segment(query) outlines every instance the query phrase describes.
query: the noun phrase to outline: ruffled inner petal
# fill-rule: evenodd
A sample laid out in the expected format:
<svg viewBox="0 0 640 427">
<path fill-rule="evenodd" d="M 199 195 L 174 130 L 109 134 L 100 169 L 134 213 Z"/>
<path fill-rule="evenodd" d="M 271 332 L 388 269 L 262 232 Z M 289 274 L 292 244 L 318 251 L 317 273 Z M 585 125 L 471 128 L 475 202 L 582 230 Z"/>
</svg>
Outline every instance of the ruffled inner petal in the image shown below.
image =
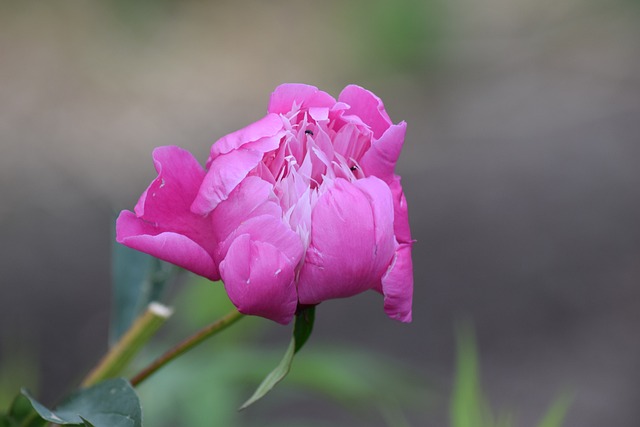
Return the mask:
<svg viewBox="0 0 640 427">
<path fill-rule="evenodd" d="M 279 218 L 283 215 L 277 198 L 273 191 L 273 185 L 256 176 L 249 176 L 240 183 L 232 192 L 227 200 L 219 204 L 211 213 L 211 221 L 213 229 L 212 239 L 214 240 L 217 248 L 216 253 L 220 252 L 219 244 L 223 241 L 246 220 L 253 217 L 263 215 L 268 215 Z"/>
<path fill-rule="evenodd" d="M 277 114 L 267 114 L 265 117 L 237 131 L 231 133 L 223 137 L 213 144 L 211 148 L 210 157 L 206 165 L 208 169 L 210 162 L 218 156 L 240 148 L 252 149 L 263 152 L 270 151 L 278 147 L 279 141 L 283 135 L 284 125 L 282 118 Z M 247 147 L 248 144 L 252 146 Z"/>
<path fill-rule="evenodd" d="M 225 154 L 220 155 L 211 162 L 209 170 L 203 181 L 198 194 L 192 204 L 191 207 L 192 212 L 202 215 L 206 215 L 218 206 L 218 204 L 227 199 L 229 195 L 236 187 L 249 173 L 253 169 L 259 164 L 262 159 L 263 153 L 253 150 L 238 149 Z"/>
<path fill-rule="evenodd" d="M 277 87 L 271 96 L 267 111 L 271 113 L 285 114 L 290 112 L 295 109 L 307 109 L 313 107 L 332 107 L 336 102 L 334 98 L 325 92 L 321 91 L 313 86 L 302 84 L 284 84 Z"/>
</svg>

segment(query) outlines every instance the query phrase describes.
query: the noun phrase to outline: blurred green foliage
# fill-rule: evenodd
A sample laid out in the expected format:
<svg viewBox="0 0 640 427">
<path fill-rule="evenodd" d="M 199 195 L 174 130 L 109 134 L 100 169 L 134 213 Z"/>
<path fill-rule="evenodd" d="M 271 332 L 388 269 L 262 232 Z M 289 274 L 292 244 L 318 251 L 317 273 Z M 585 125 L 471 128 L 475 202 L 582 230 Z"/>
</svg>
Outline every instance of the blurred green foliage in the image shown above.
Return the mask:
<svg viewBox="0 0 640 427">
<path fill-rule="evenodd" d="M 321 345 L 317 343 L 297 357 L 286 380 L 278 386 L 278 391 L 243 413 L 237 411 L 238 406 L 281 358 L 284 342 L 280 343 L 278 333 L 282 328 L 257 317 L 248 317 L 166 367 L 139 387 L 146 426 L 163 427 L 186 425 L 192 427 L 222 425 L 229 427 L 259 426 L 302 426 L 311 427 L 332 422 L 338 417 L 349 419 L 349 424 L 367 426 L 382 420 L 388 427 L 410 427 L 412 419 L 429 420 L 429 412 L 437 407 L 438 393 L 428 387 L 426 378 L 412 367 L 382 355 L 353 347 Z M 472 329 L 467 325 L 457 331 L 456 377 L 450 403 L 450 427 L 516 427 L 515 417 L 510 412 L 493 410 L 482 390 L 478 355 Z M 194 278 L 188 283 L 184 284 L 175 301 L 176 315 L 163 335 L 148 349 L 135 368 L 140 367 L 190 333 L 233 308 L 221 283 L 212 283 L 202 278 Z M 0 395 L 2 408 L 9 408 L 19 386 L 35 382 L 34 360 L 29 358 L 28 353 L 12 353 L 12 357 L 0 363 Z M 571 399 L 562 394 L 551 406 L 536 427 L 562 427 Z M 304 407 L 319 407 L 326 411 L 326 419 L 319 418 L 317 411 L 307 414 Z M 0 418 L 8 426 L 12 426 L 10 413 Z"/>
<path fill-rule="evenodd" d="M 265 377 L 253 394 L 239 409 L 243 410 L 256 402 L 263 397 L 288 375 L 296 353 L 302 348 L 308 339 L 312 332 L 315 318 L 315 312 L 316 306 L 310 306 L 299 309 L 296 313 L 293 334 L 289 345 L 284 355 L 277 366 Z"/>
<path fill-rule="evenodd" d="M 38 363 L 34 349 L 24 340 L 12 339 L 7 339 L 2 345 L 2 358 L 0 358 L 0 410 L 9 407 L 14 400 L 17 392 L 22 387 L 26 386 L 33 390 L 38 390 Z"/>
<path fill-rule="evenodd" d="M 343 15 L 348 18 L 344 25 L 352 44 L 354 53 L 360 56 L 362 65 L 372 72 L 418 71 L 424 68 L 437 66 L 442 56 L 442 43 L 447 23 L 445 4 L 442 0 L 399 0 L 391 2 L 384 0 L 358 0 L 348 4 L 349 12 Z"/>
<path fill-rule="evenodd" d="M 285 342 L 277 343 L 278 337 L 264 340 L 277 326 L 256 317 L 248 317 L 241 322 L 165 368 L 139 388 L 147 423 L 154 426 L 188 425 L 193 427 L 215 425 L 238 427 L 253 425 L 294 426 L 325 425 L 337 416 L 349 417 L 351 425 L 370 425 L 375 420 L 391 427 L 407 427 L 412 425 L 410 419 L 428 419 L 430 411 L 436 409 L 439 394 L 429 387 L 426 378 L 412 367 L 382 355 L 353 347 L 336 347 L 316 344 L 296 358 L 290 374 L 277 390 L 247 412 L 237 413 L 238 406 L 281 358 Z M 457 332 L 457 359 L 454 389 L 450 402 L 451 427 L 516 427 L 515 417 L 505 410 L 497 413 L 492 409 L 481 387 L 478 355 L 472 330 L 468 325 Z M 157 343 L 164 348 L 175 339 L 225 313 L 233 307 L 228 298 L 221 283 L 212 283 L 202 279 L 195 279 L 185 286 L 175 302 L 176 316 L 166 343 Z M 570 403 L 568 396 L 562 394 L 551 406 L 536 427 L 561 427 Z M 330 409 L 326 419 L 317 419 L 317 413 L 306 415 L 300 408 L 307 404 Z M 252 419 L 254 413 L 270 415 L 259 422 Z M 154 348 L 153 353 L 159 354 L 162 350 Z"/>
<path fill-rule="evenodd" d="M 123 31 L 134 37 L 144 37 L 154 33 L 153 31 L 160 29 L 172 16 L 180 11 L 181 2 L 174 0 L 138 0 L 134 1 L 126 0 L 106 0 L 104 5 L 111 14 L 114 24 Z"/>
<path fill-rule="evenodd" d="M 254 425 L 298 425 L 311 426 L 323 420 L 314 420 L 295 410 L 296 406 L 310 401 L 334 408 L 333 412 L 342 413 L 365 426 L 372 419 L 402 420 L 404 410 L 425 411 L 425 402 L 431 401 L 432 393 L 425 387 L 426 381 L 408 367 L 369 352 L 352 348 L 313 345 L 313 349 L 304 351 L 295 359 L 290 373 L 276 391 L 247 411 L 238 414 L 237 409 L 270 370 L 278 363 L 286 343 L 278 342 L 280 337 L 263 338 L 282 328 L 262 319 L 247 317 L 230 329 L 213 338 L 195 350 L 175 361 L 139 387 L 147 425 L 159 426 L 188 425 L 192 427 L 218 425 L 233 427 L 251 425 L 252 412 L 278 409 L 279 414 Z M 184 287 L 174 303 L 176 311 L 169 334 L 158 346 L 166 349 L 179 336 L 183 336 L 227 312 L 232 306 L 221 283 L 212 283 L 202 279 L 195 279 Z M 159 354 L 162 350 L 154 347 L 152 353 Z M 324 424 L 333 418 L 328 416 Z"/>
<path fill-rule="evenodd" d="M 495 411 L 490 406 L 488 401 L 481 388 L 479 368 L 479 360 L 473 332 L 470 326 L 467 324 L 460 327 L 456 335 L 457 345 L 456 377 L 450 407 L 451 427 L 516 427 L 513 415 L 508 412 L 500 412 L 496 415 Z M 561 427 L 570 404 L 570 398 L 566 395 L 562 395 L 554 402 L 537 427 Z"/>
</svg>

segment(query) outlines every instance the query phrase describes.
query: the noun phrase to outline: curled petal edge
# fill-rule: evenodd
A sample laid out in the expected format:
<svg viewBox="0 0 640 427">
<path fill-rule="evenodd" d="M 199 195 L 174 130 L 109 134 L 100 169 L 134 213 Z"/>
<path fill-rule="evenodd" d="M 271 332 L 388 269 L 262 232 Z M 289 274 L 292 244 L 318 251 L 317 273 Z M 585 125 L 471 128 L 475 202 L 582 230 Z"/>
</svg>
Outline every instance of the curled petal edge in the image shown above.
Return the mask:
<svg viewBox="0 0 640 427">
<path fill-rule="evenodd" d="M 351 108 L 345 114 L 358 116 L 362 121 L 370 127 L 373 132 L 375 138 L 379 138 L 392 124 L 391 120 L 385 109 L 383 102 L 378 96 L 367 90 L 357 85 L 349 85 L 342 90 L 337 101 L 347 103 Z"/>
<path fill-rule="evenodd" d="M 159 231 L 152 225 L 136 217 L 134 213 L 129 211 L 122 211 L 116 222 L 116 241 L 126 246 L 146 253 L 168 262 L 179 266 L 214 281 L 220 279 L 216 266 L 210 254 L 202 247 L 184 235 L 168 231 Z"/>
<path fill-rule="evenodd" d="M 382 290 L 384 297 L 384 309 L 386 314 L 391 318 L 405 323 L 412 322 L 413 272 L 411 254 L 411 243 L 400 244 L 388 270 L 382 278 Z"/>
</svg>

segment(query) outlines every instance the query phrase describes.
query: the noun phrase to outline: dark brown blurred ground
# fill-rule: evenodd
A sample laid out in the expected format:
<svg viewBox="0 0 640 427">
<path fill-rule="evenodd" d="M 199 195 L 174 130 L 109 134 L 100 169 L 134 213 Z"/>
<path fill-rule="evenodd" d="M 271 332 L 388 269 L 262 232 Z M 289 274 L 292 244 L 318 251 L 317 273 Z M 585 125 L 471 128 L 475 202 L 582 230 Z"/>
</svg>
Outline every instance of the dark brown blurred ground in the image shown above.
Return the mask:
<svg viewBox="0 0 640 427">
<path fill-rule="evenodd" d="M 445 3 L 428 2 L 441 16 L 424 15 L 426 32 L 408 33 L 400 41 L 416 51 L 404 55 L 400 46 L 380 46 L 379 56 L 368 51 L 366 25 L 374 11 L 386 12 L 379 4 L 362 10 L 327 1 L 320 10 L 314 2 L 204 2 L 168 3 L 150 16 L 67 3 L 0 3 L 0 266 L 2 289 L 0 300 L 0 364 L 9 352 L 8 339 L 31 342 L 40 351 L 44 395 L 51 400 L 84 373 L 105 348 L 109 305 L 109 261 L 111 216 L 116 209 L 129 208 L 154 174 L 149 154 L 155 145 L 177 144 L 194 151 L 204 162 L 209 145 L 219 137 L 262 116 L 271 90 L 279 83 L 293 81 L 311 83 L 336 95 L 346 83 L 359 83 L 383 97 L 392 118 L 409 122 L 408 137 L 399 167 L 407 195 L 416 244 L 414 255 L 416 283 L 414 321 L 409 327 L 386 320 L 375 294 L 322 305 L 315 339 L 336 342 L 355 334 L 363 344 L 416 364 L 446 388 L 452 379 L 454 320 L 471 317 L 477 329 L 485 385 L 496 406 L 516 408 L 523 425 L 532 425 L 559 391 L 569 389 L 576 393 L 567 426 L 637 426 L 640 422 L 640 189 L 640 6 L 630 1 L 557 3 L 457 0 Z"/>
</svg>

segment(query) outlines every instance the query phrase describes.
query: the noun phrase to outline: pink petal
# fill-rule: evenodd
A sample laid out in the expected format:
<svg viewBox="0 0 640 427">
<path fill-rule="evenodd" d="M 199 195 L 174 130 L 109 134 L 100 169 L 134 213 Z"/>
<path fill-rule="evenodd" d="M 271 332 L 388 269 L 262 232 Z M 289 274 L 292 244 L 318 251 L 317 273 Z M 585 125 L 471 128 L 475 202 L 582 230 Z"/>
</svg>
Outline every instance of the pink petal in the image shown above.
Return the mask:
<svg viewBox="0 0 640 427">
<path fill-rule="evenodd" d="M 284 135 L 284 127 L 282 119 L 278 114 L 269 114 L 261 119 L 239 130 L 225 136 L 212 145 L 210 159 L 208 163 L 214 159 L 219 155 L 224 154 L 241 147 L 258 151 L 265 152 L 276 149 L 279 145 L 280 138 Z M 248 148 L 245 146 L 251 144 Z"/>
<path fill-rule="evenodd" d="M 205 215 L 212 211 L 219 203 L 227 199 L 229 195 L 236 187 L 248 174 L 253 169 L 259 164 L 263 157 L 263 153 L 253 150 L 238 149 L 218 156 L 211 162 L 209 169 L 203 181 L 199 192 L 191 206 L 192 212 L 201 215 Z"/>
<path fill-rule="evenodd" d="M 175 211 L 182 211 L 186 214 L 191 203 L 196 196 L 199 188 L 206 173 L 190 152 L 176 146 L 165 146 L 154 149 L 152 156 L 158 175 L 141 196 L 135 208 L 136 214 L 151 222 L 167 222 L 175 220 Z"/>
<path fill-rule="evenodd" d="M 302 304 L 315 304 L 327 299 L 351 296 L 371 288 L 378 287 L 381 279 L 393 257 L 395 241 L 393 237 L 393 208 L 391 192 L 385 183 L 375 177 L 371 177 L 351 183 L 343 179 L 336 179 L 334 185 L 319 198 L 312 213 L 311 241 L 300 273 L 298 285 L 299 299 Z"/>
<path fill-rule="evenodd" d="M 219 280 L 219 276 L 211 255 L 200 245 L 186 235 L 171 231 L 165 231 L 136 217 L 134 213 L 127 211 L 122 211 L 117 220 L 116 227 L 117 241 L 129 247 L 143 252 L 184 268 L 194 273 L 212 280 Z"/>
<path fill-rule="evenodd" d="M 378 140 L 374 139 L 370 148 L 364 154 L 359 162 L 363 170 L 367 176 L 376 176 L 389 184 L 393 179 L 395 166 L 400 154 L 404 141 L 406 130 L 406 123 L 402 122 L 388 128 Z"/>
<path fill-rule="evenodd" d="M 249 235 L 252 241 L 259 241 L 266 242 L 278 249 L 278 251 L 285 255 L 292 265 L 297 265 L 302 257 L 303 249 L 302 243 L 297 233 L 293 232 L 289 226 L 283 222 L 281 216 L 259 215 L 242 221 L 234 231 L 230 233 L 226 240 L 220 244 L 219 250 L 223 258 L 232 243 L 238 236 L 246 234 Z"/>
<path fill-rule="evenodd" d="M 227 200 L 219 204 L 211 214 L 211 220 L 216 243 L 225 241 L 231 233 L 238 228 L 241 223 L 252 217 L 263 215 L 268 215 L 281 218 L 282 212 L 277 199 L 273 191 L 273 185 L 255 176 L 249 176 L 240 183 L 232 192 Z"/>
<path fill-rule="evenodd" d="M 117 241 L 128 246 L 181 266 L 206 277 L 217 279 L 217 272 L 211 257 L 215 247 L 211 240 L 212 228 L 210 220 L 194 214 L 190 210 L 190 206 L 205 175 L 205 171 L 188 151 L 173 146 L 156 148 L 153 153 L 154 161 L 158 176 L 145 191 L 136 205 L 136 214 L 124 210 L 117 219 L 116 234 Z"/>
<path fill-rule="evenodd" d="M 405 196 L 402 189 L 400 176 L 394 175 L 394 178 L 390 185 L 390 188 L 393 196 L 394 210 L 394 231 L 396 239 L 399 243 L 410 243 L 413 241 L 411 237 L 410 227 L 408 215 L 408 208 Z"/>
<path fill-rule="evenodd" d="M 393 253 L 395 246 L 395 237 L 393 234 L 393 225 L 389 226 L 391 221 L 392 225 L 394 216 L 392 195 L 388 186 L 382 181 L 374 177 L 354 181 L 353 185 L 360 189 L 367 198 L 373 210 L 375 245 L 375 252 Z M 381 271 L 383 266 L 386 271 L 388 264 L 385 255 L 379 259 L 380 264 L 375 271 Z"/>
<path fill-rule="evenodd" d="M 211 148 L 211 154 L 207 163 L 208 171 L 198 194 L 191 207 L 194 213 L 205 215 L 212 211 L 219 203 L 226 199 L 236 186 L 255 168 L 259 165 L 265 154 L 278 148 L 281 140 L 286 133 L 282 119 L 276 114 L 269 114 L 260 120 L 238 131 L 231 133 L 217 141 Z"/>
<path fill-rule="evenodd" d="M 277 87 L 271 96 L 268 108 L 269 113 L 285 114 L 291 111 L 294 105 L 301 108 L 322 107 L 331 107 L 336 103 L 335 99 L 325 92 L 319 90 L 313 86 L 302 84 L 284 84 Z"/>
<path fill-rule="evenodd" d="M 312 107 L 310 108 L 309 109 L 309 114 L 311 118 L 317 122 L 329 120 L 329 108 L 327 107 Z"/>
<path fill-rule="evenodd" d="M 231 245 L 224 260 L 220 265 L 220 270 L 226 290 L 231 300 L 241 313 L 261 316 L 283 324 L 289 323 L 292 319 L 297 307 L 297 300 L 293 267 L 285 255 L 269 243 L 252 241 L 247 233 L 237 237 Z"/>
<path fill-rule="evenodd" d="M 259 165 L 265 154 L 278 148 L 282 139 L 286 133 L 282 119 L 277 114 L 269 114 L 262 119 L 240 130 L 225 136 L 213 145 L 207 165 L 208 171 L 198 194 L 191 207 L 193 212 L 201 215 L 205 215 L 212 211 L 219 203 L 227 199 L 232 190 L 255 168 Z"/>
<path fill-rule="evenodd" d="M 336 134 L 333 139 L 334 152 L 342 155 L 346 159 L 354 158 L 354 153 L 360 133 L 355 125 L 349 123 L 342 127 Z"/>
<path fill-rule="evenodd" d="M 339 96 L 338 101 L 346 103 L 351 107 L 345 114 L 357 116 L 372 129 L 375 138 L 379 138 L 385 132 L 392 122 L 385 110 L 382 100 L 371 92 L 363 88 L 356 85 L 349 85 L 343 90 Z"/>
<path fill-rule="evenodd" d="M 387 272 L 382 279 L 382 288 L 384 296 L 384 308 L 387 315 L 392 318 L 404 322 L 411 322 L 412 318 L 412 308 L 413 278 L 411 252 L 411 244 L 400 244 L 398 248 L 395 256 Z"/>
</svg>

